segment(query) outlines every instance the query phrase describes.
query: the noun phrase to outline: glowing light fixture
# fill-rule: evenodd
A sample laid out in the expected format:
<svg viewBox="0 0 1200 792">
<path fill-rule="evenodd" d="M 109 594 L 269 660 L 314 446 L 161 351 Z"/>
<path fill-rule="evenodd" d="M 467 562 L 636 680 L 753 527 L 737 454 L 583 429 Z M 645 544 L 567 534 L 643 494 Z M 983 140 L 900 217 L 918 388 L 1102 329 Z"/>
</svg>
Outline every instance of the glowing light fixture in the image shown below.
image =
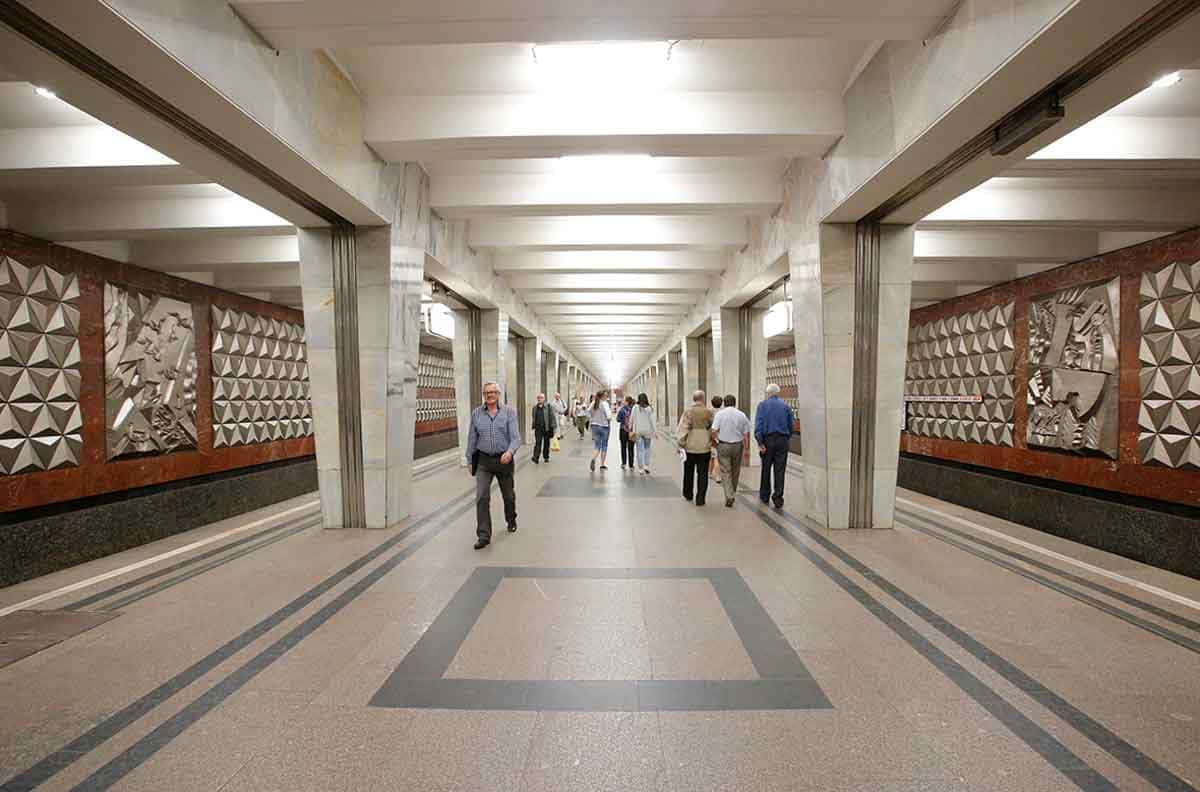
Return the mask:
<svg viewBox="0 0 1200 792">
<path fill-rule="evenodd" d="M 1163 76 L 1152 82 L 1151 87 L 1154 88 L 1164 88 L 1173 86 L 1181 82 L 1182 76 L 1180 72 L 1177 71 Z"/>
<path fill-rule="evenodd" d="M 539 80 L 546 88 L 574 91 L 585 89 L 589 91 L 642 92 L 660 87 L 666 73 L 672 49 L 677 42 L 659 41 L 634 41 L 630 42 L 586 42 L 534 45 L 531 49 L 531 56 L 538 69 Z"/>
<path fill-rule="evenodd" d="M 792 308 L 792 300 L 784 300 L 771 306 L 763 318 L 763 338 L 768 338 L 785 333 L 793 329 Z"/>
<path fill-rule="evenodd" d="M 58 99 L 57 94 L 47 88 L 35 86 L 34 90 L 37 95 L 43 98 L 50 99 Z"/>
</svg>

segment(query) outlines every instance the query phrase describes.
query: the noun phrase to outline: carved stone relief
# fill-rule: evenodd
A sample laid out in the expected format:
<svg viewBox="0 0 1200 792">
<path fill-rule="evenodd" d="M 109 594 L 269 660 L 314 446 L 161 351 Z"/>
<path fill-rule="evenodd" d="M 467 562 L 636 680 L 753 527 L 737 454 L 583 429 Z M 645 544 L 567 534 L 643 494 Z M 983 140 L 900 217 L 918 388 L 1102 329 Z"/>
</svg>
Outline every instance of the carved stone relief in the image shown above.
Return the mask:
<svg viewBox="0 0 1200 792">
<path fill-rule="evenodd" d="M 0 476 L 78 465 L 82 448 L 82 419 L 79 401 L 80 388 L 78 327 L 79 321 L 79 290 L 77 277 L 42 265 L 26 266 L 11 257 L 0 256 Z"/>
<path fill-rule="evenodd" d="M 1002 446 L 1012 446 L 1014 426 L 1014 342 L 1012 328 L 1014 307 L 1012 302 L 1003 305 L 944 318 L 917 326 L 910 333 L 905 390 L 908 406 L 907 431 L 915 435 Z M 931 401 L 940 397 L 973 397 L 979 397 L 976 401 Z"/>
<path fill-rule="evenodd" d="M 1119 372 L 1117 323 L 1120 312 L 1119 279 L 1113 279 L 1102 283 L 1072 288 L 1031 300 L 1029 318 L 1029 371 L 1027 441 L 1029 445 L 1085 453 L 1098 453 L 1114 459 L 1118 458 L 1118 388 Z"/>
<path fill-rule="evenodd" d="M 1139 456 L 1142 462 L 1192 470 L 1200 469 L 1200 262 L 1189 263 L 1170 263 L 1158 271 L 1143 274 L 1140 285 L 1139 312 L 1142 335 L 1139 354 L 1140 362 Z"/>
<path fill-rule="evenodd" d="M 309 379 L 304 328 L 300 325 L 212 306 L 212 335 L 214 447 L 232 446 L 309 436 L 312 432 Z"/>
<path fill-rule="evenodd" d="M 150 453 L 163 453 L 196 447 L 196 386 L 197 372 L 191 304 L 147 292 L 109 283 L 105 287 L 104 308 L 107 459 Z"/>
</svg>

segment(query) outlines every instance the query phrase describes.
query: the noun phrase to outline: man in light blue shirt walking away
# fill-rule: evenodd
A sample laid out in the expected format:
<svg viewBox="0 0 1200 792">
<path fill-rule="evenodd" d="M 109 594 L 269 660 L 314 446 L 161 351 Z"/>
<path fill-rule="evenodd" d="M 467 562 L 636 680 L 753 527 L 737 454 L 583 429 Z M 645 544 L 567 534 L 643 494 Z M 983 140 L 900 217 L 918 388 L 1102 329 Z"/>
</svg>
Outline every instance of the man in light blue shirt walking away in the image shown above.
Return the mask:
<svg viewBox="0 0 1200 792">
<path fill-rule="evenodd" d="M 502 496 L 508 532 L 517 531 L 516 495 L 514 483 L 515 455 L 521 444 L 520 433 L 516 411 L 510 406 L 500 404 L 500 389 L 496 382 L 488 382 L 483 385 L 484 404 L 472 411 L 466 453 L 471 475 L 476 478 L 477 541 L 474 546 L 477 551 L 491 543 L 492 531 L 490 508 L 490 489 L 493 478 L 497 479 Z"/>
<path fill-rule="evenodd" d="M 779 397 L 780 387 L 773 383 L 766 386 L 766 398 L 757 407 L 755 421 L 755 435 L 762 461 L 759 498 L 762 503 L 772 502 L 777 509 L 782 508 L 785 476 L 791 436 L 794 428 L 794 418 L 790 407 Z"/>
</svg>

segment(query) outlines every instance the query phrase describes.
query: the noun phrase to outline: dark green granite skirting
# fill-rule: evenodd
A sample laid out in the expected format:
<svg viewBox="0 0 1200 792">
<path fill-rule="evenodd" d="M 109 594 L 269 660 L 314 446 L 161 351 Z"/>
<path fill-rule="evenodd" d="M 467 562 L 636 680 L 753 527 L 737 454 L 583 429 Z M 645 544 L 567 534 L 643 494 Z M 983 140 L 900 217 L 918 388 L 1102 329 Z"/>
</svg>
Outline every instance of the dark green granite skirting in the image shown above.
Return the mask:
<svg viewBox="0 0 1200 792">
<path fill-rule="evenodd" d="M 304 457 L 43 507 L 0 514 L 0 587 L 13 584 L 163 538 L 317 490 L 317 471 L 314 457 Z"/>
<path fill-rule="evenodd" d="M 1200 511 L 1188 507 L 1123 495 L 911 454 L 901 454 L 898 479 L 899 486 L 1183 575 L 1200 578 Z"/>
</svg>

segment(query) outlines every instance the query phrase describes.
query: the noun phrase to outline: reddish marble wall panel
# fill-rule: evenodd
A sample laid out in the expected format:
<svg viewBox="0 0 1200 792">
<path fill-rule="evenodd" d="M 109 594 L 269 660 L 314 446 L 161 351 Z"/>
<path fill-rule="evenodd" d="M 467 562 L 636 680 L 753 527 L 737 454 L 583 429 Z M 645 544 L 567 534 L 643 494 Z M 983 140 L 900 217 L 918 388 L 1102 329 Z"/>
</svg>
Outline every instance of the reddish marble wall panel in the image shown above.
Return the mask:
<svg viewBox="0 0 1200 792">
<path fill-rule="evenodd" d="M 78 467 L 0 477 L 0 512 L 39 506 L 314 454 L 315 448 L 313 437 L 218 449 L 213 449 L 210 320 L 211 304 L 303 324 L 302 312 L 9 232 L 0 230 L 0 253 L 27 264 L 46 264 L 62 272 L 77 273 L 80 283 L 81 404 L 83 417 L 83 453 Z M 105 433 L 103 288 L 106 281 L 137 287 L 191 303 L 195 330 L 198 374 L 197 389 L 197 450 L 105 462 Z"/>
<path fill-rule="evenodd" d="M 1071 264 L 911 312 L 910 326 L 957 314 L 1015 301 L 1014 326 L 1016 385 L 1014 448 L 1004 448 L 902 434 L 901 451 L 1133 495 L 1200 507 L 1200 473 L 1140 464 L 1137 450 L 1140 397 L 1140 361 L 1139 283 L 1142 273 L 1159 268 L 1174 261 L 1200 261 L 1200 229 L 1194 229 Z M 1032 449 L 1026 444 L 1029 320 L 1030 298 L 1068 287 L 1114 278 L 1119 276 L 1121 292 L 1119 402 L 1119 458 L 1115 460 L 1050 450 Z"/>
</svg>

